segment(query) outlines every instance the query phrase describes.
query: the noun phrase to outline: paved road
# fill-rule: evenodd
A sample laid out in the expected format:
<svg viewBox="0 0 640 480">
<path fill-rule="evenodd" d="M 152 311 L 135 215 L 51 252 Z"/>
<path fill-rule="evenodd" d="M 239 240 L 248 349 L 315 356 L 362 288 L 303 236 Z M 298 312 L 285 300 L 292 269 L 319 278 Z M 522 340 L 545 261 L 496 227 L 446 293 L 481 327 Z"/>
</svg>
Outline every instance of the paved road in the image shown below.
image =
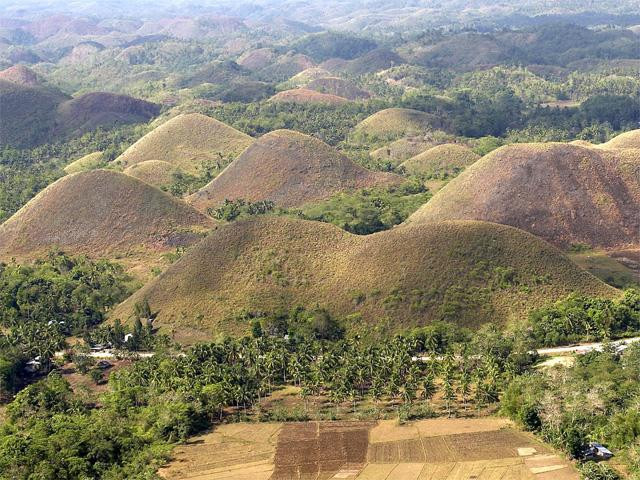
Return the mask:
<svg viewBox="0 0 640 480">
<path fill-rule="evenodd" d="M 575 345 L 559 347 L 537 349 L 538 355 L 550 356 L 575 353 L 579 354 L 583 354 L 595 351 L 601 351 L 603 347 L 603 342 L 598 342 L 594 343 L 580 344 Z M 625 349 L 632 344 L 640 341 L 640 337 L 631 338 L 620 340 L 610 342 L 616 349 L 620 351 Z"/>
</svg>

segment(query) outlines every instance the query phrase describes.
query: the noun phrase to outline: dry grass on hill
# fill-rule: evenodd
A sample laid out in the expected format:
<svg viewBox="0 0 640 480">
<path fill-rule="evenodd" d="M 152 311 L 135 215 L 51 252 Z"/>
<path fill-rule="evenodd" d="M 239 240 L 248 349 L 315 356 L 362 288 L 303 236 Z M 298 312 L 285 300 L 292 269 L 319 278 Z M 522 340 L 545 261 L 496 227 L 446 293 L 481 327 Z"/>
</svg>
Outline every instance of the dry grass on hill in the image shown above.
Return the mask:
<svg viewBox="0 0 640 480">
<path fill-rule="evenodd" d="M 326 77 L 318 78 L 313 80 L 307 84 L 306 88 L 312 90 L 345 98 L 352 101 L 366 99 L 371 97 L 370 93 L 362 89 L 352 82 L 341 78 L 328 76 Z"/>
<path fill-rule="evenodd" d="M 621 134 L 615 137 L 607 142 L 598 146 L 602 148 L 617 149 L 640 149 L 640 128 L 635 130 L 629 131 Z"/>
<path fill-rule="evenodd" d="M 403 108 L 390 108 L 379 111 L 360 122 L 355 128 L 356 132 L 379 138 L 395 138 L 405 136 L 424 134 L 429 131 L 443 129 L 444 125 L 441 119 L 431 114 L 415 110 Z"/>
<path fill-rule="evenodd" d="M 309 83 L 317 79 L 331 76 L 331 73 L 327 70 L 323 68 L 319 67 L 312 67 L 304 70 L 298 73 L 292 77 L 286 82 L 282 85 L 286 85 L 292 88 L 297 87 L 305 86 Z"/>
<path fill-rule="evenodd" d="M 113 162 L 125 168 L 135 164 L 149 160 L 163 160 L 188 173 L 198 173 L 204 162 L 217 162 L 224 166 L 231 159 L 238 155 L 254 141 L 251 137 L 219 121 L 201 114 L 194 113 L 179 115 L 167 121 L 140 139 Z"/>
<path fill-rule="evenodd" d="M 217 177 L 199 191 L 189 197 L 188 201 L 201 211 L 221 203 L 226 199 L 243 199 L 251 201 L 270 200 L 283 207 L 298 206 L 302 204 L 327 198 L 337 192 L 367 187 L 402 183 L 403 179 L 395 174 L 369 171 L 357 165 L 325 143 L 308 135 L 288 130 L 277 130 L 263 136 L 257 140 L 248 148 Z"/>
<path fill-rule="evenodd" d="M 466 146 L 459 144 L 443 144 L 431 148 L 418 155 L 407 160 L 401 164 L 409 174 L 416 174 L 446 176 L 450 176 L 455 175 L 479 159 L 481 157 Z"/>
<path fill-rule="evenodd" d="M 98 168 L 103 164 L 103 152 L 93 152 L 78 159 L 74 161 L 67 165 L 64 169 L 65 173 L 70 174 L 91 170 Z"/>
<path fill-rule="evenodd" d="M 342 97 L 330 94 L 321 93 L 317 91 L 304 88 L 297 88 L 295 89 L 287 90 L 277 93 L 268 100 L 272 102 L 293 103 L 304 104 L 315 103 L 337 105 L 346 103 L 350 100 Z"/>
<path fill-rule="evenodd" d="M 31 69 L 23 65 L 15 65 L 0 72 L 0 79 L 20 85 L 29 86 L 36 86 L 41 84 L 42 82 L 39 76 Z"/>
<path fill-rule="evenodd" d="M 123 173 L 136 178 L 144 182 L 159 188 L 168 186 L 172 184 L 174 180 L 174 174 L 179 173 L 180 169 L 165 161 L 157 160 L 149 160 L 134 164 L 126 168 Z"/>
<path fill-rule="evenodd" d="M 480 159 L 436 194 L 432 199 L 409 218 L 407 222 L 416 223 L 460 219 L 489 221 L 521 228 L 562 247 L 581 242 L 594 247 L 617 248 L 640 245 L 640 184 L 638 180 L 640 173 L 640 157 L 638 149 L 617 150 L 590 148 L 567 144 L 550 143 L 546 144 L 516 144 L 500 148 Z"/>
<path fill-rule="evenodd" d="M 180 260 L 118 307 L 112 318 L 127 318 L 136 302 L 146 298 L 158 313 L 158 326 L 174 329 L 180 341 L 211 337 L 220 333 L 245 334 L 251 328 L 246 313 L 272 312 L 298 305 L 311 309 L 321 306 L 340 318 L 353 314 L 344 324 L 350 332 L 380 338 L 408 327 L 427 324 L 434 319 L 445 319 L 474 328 L 489 321 L 506 323 L 520 320 L 529 310 L 573 292 L 610 297 L 620 293 L 580 269 L 552 246 L 532 235 L 511 227 L 483 222 L 451 222 L 405 226 L 367 236 L 355 236 L 329 224 L 278 217 L 264 217 L 217 227 L 209 236 L 189 250 Z M 503 272 L 509 272 L 510 281 L 497 283 Z"/>
<path fill-rule="evenodd" d="M 35 256 L 53 247 L 58 247 L 73 253 L 84 253 L 96 257 L 111 257 L 115 254 L 142 248 L 157 251 L 166 251 L 180 245 L 189 244 L 200 238 L 200 233 L 212 226 L 213 220 L 167 194 L 130 176 L 107 170 L 95 170 L 66 176 L 55 182 L 40 193 L 0 226 L 0 258 Z"/>
</svg>

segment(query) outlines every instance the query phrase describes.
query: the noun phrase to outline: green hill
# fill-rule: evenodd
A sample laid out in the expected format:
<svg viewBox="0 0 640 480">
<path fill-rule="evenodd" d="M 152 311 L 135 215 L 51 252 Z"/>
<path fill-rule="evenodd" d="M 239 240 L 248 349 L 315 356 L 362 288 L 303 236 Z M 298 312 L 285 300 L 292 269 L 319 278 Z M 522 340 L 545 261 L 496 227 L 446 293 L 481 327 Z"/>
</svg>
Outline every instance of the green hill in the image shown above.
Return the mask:
<svg viewBox="0 0 640 480">
<path fill-rule="evenodd" d="M 300 306 L 310 308 L 323 307 L 339 318 L 352 315 L 344 321 L 348 331 L 371 337 L 384 337 L 399 330 L 443 319 L 474 328 L 490 321 L 505 323 L 522 321 L 526 312 L 542 303 L 561 298 L 574 291 L 593 295 L 614 296 L 620 293 L 579 268 L 549 244 L 527 233 L 511 227 L 481 222 L 450 222 L 405 226 L 366 236 L 353 235 L 327 224 L 279 217 L 264 217 L 218 227 L 203 241 L 190 249 L 180 260 L 118 307 L 112 318 L 128 318 L 136 302 L 147 299 L 153 310 L 158 312 L 157 326 L 175 330 L 178 340 L 213 337 L 220 333 L 241 334 L 250 331 L 250 318 Z"/>
</svg>

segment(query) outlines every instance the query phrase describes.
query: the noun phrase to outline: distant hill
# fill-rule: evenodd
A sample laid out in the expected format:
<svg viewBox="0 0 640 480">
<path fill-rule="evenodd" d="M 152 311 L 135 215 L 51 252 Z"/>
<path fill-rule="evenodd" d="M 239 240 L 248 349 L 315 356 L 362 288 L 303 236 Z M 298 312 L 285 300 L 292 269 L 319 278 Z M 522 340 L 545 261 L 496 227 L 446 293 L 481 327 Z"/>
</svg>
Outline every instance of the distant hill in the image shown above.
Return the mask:
<svg viewBox="0 0 640 480">
<path fill-rule="evenodd" d="M 168 162 L 160 160 L 148 160 L 139 163 L 135 163 L 123 170 L 123 172 L 144 182 L 159 188 L 170 186 L 174 181 L 174 175 L 182 171 L 180 169 Z"/>
<path fill-rule="evenodd" d="M 332 194 L 341 191 L 380 185 L 398 184 L 403 181 L 401 177 L 392 174 L 368 171 L 357 165 L 328 145 L 319 140 L 301 133 L 288 130 L 277 130 L 260 137 L 234 161 L 217 177 L 187 200 L 201 210 L 220 204 L 226 199 L 243 199 L 251 201 L 270 200 L 283 207 L 297 206 L 309 202 L 327 198 Z"/>
<path fill-rule="evenodd" d="M 144 249 L 155 251 L 166 251 L 180 245 L 190 244 L 199 238 L 198 234 L 212 226 L 213 221 L 182 202 L 139 180 L 121 173 L 105 170 L 95 170 L 66 176 L 55 182 L 40 193 L 0 226 L 0 258 L 34 256 L 53 247 L 59 247 L 67 251 L 101 257 Z"/>
<path fill-rule="evenodd" d="M 394 141 L 387 145 L 376 149 L 370 153 L 371 158 L 390 162 L 391 164 L 396 166 L 409 159 L 436 145 L 432 140 L 422 137 L 406 137 Z"/>
<path fill-rule="evenodd" d="M 38 85 L 24 85 L 0 79 L 0 145 L 7 145 L 17 147 L 31 147 L 44 143 L 62 140 L 81 135 L 98 127 L 109 128 L 125 124 L 146 122 L 159 113 L 160 107 L 155 104 L 124 95 L 95 92 L 72 98 L 51 87 Z"/>
<path fill-rule="evenodd" d="M 163 160 L 186 172 L 194 174 L 201 170 L 203 163 L 208 162 L 218 163 L 223 166 L 238 155 L 254 141 L 251 137 L 217 120 L 201 114 L 180 114 L 167 121 L 143 137 L 126 150 L 114 163 L 124 168 L 148 160 Z"/>
<path fill-rule="evenodd" d="M 276 57 L 275 51 L 271 48 L 258 48 L 260 49 L 251 50 L 241 55 L 236 62 L 239 65 L 250 70 L 259 70 L 269 65 Z"/>
<path fill-rule="evenodd" d="M 414 223 L 461 219 L 489 221 L 514 226 L 535 234 L 559 246 L 566 247 L 572 244 L 581 243 L 596 247 L 617 248 L 629 245 L 640 245 L 640 184 L 638 180 L 640 173 L 640 157 L 637 150 L 612 150 L 557 143 L 543 144 L 515 144 L 499 148 L 476 162 L 441 190 L 407 220 Z"/>
<path fill-rule="evenodd" d="M 334 32 L 323 32 L 309 35 L 302 38 L 293 44 L 294 50 L 308 56 L 317 62 L 321 62 L 330 58 L 339 58 L 350 60 L 358 57 L 376 48 L 376 43 L 371 40 L 359 37 L 349 34 Z"/>
<path fill-rule="evenodd" d="M 603 148 L 626 149 L 631 148 L 640 149 L 640 129 L 630 131 L 626 132 L 615 137 L 609 141 L 598 146 Z"/>
<path fill-rule="evenodd" d="M 314 80 L 319 78 L 330 77 L 331 73 L 323 68 L 317 67 L 312 67 L 302 71 L 291 77 L 288 81 L 283 84 L 284 85 L 291 88 L 305 86 Z"/>
<path fill-rule="evenodd" d="M 56 132 L 61 132 L 66 136 L 77 136 L 100 127 L 111 128 L 118 125 L 140 123 L 147 122 L 159 114 L 160 106 L 156 104 L 124 95 L 99 92 L 92 92 L 72 99 L 59 105 L 57 111 Z"/>
<path fill-rule="evenodd" d="M 87 171 L 92 170 L 98 168 L 103 165 L 104 161 L 103 152 L 93 152 L 82 157 L 72 162 L 65 167 L 64 168 L 65 173 L 69 174 L 78 173 L 83 171 Z"/>
<path fill-rule="evenodd" d="M 412 135 L 416 135 L 434 130 L 441 130 L 445 123 L 435 115 L 415 110 L 404 108 L 389 108 L 377 112 L 360 122 L 355 128 L 356 132 L 379 138 L 395 138 Z"/>
<path fill-rule="evenodd" d="M 233 80 L 246 77 L 250 74 L 250 70 L 232 61 L 215 61 L 202 67 L 192 74 L 187 74 L 178 81 L 178 86 L 184 88 L 193 87 L 204 83 L 221 84 L 225 84 Z"/>
<path fill-rule="evenodd" d="M 258 316 L 298 306 L 327 309 L 339 319 L 351 314 L 344 323 L 349 333 L 381 338 L 403 329 L 427 324 L 437 319 L 443 319 L 474 328 L 491 321 L 505 324 L 521 320 L 528 311 L 544 303 L 561 298 L 572 292 L 610 297 L 620 293 L 579 268 L 552 246 L 532 235 L 511 227 L 481 222 L 451 222 L 406 226 L 366 236 L 355 236 L 329 224 L 277 217 L 265 217 L 219 227 L 169 268 L 117 308 L 112 318 L 128 318 L 136 302 L 146 299 L 158 314 L 156 325 L 176 331 L 176 338 L 182 341 L 214 337 L 220 333 L 245 334 L 250 329 L 246 316 Z"/>
<path fill-rule="evenodd" d="M 355 58 L 341 65 L 336 66 L 335 70 L 342 73 L 355 76 L 379 72 L 407 62 L 399 55 L 391 50 L 384 48 L 380 48 L 369 52 L 357 58 Z"/>
<path fill-rule="evenodd" d="M 306 85 L 306 89 L 314 90 L 322 93 L 334 95 L 345 98 L 349 100 L 357 100 L 366 99 L 371 97 L 370 93 L 360 88 L 353 82 L 336 77 L 321 77 L 313 80 Z"/>
<path fill-rule="evenodd" d="M 259 70 L 257 74 L 259 78 L 268 81 L 284 81 L 305 70 L 316 66 L 312 59 L 305 55 L 299 53 L 289 52 L 280 56 L 273 62 L 267 66 Z"/>
<path fill-rule="evenodd" d="M 15 65 L 4 70 L 0 71 L 0 80 L 9 81 L 19 85 L 35 87 L 43 83 L 39 75 L 29 68 L 23 65 Z"/>
<path fill-rule="evenodd" d="M 481 157 L 466 146 L 459 144 L 442 144 L 433 147 L 405 161 L 400 165 L 410 174 L 436 176 L 454 176 L 479 159 Z"/>
<path fill-rule="evenodd" d="M 335 105 L 347 103 L 349 101 L 345 98 L 331 94 L 321 93 L 317 91 L 304 88 L 297 88 L 295 89 L 287 90 L 277 93 L 268 100 L 274 102 L 287 103 L 310 104 L 310 103 L 327 104 Z"/>
</svg>

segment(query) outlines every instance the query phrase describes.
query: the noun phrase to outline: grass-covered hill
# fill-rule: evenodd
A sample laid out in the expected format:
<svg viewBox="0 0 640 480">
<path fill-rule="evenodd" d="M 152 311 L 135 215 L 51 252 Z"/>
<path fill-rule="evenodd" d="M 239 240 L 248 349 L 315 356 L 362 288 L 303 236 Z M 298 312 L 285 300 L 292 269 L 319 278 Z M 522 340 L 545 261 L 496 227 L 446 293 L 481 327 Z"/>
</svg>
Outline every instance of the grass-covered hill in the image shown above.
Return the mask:
<svg viewBox="0 0 640 480">
<path fill-rule="evenodd" d="M 334 32 L 323 32 L 313 34 L 306 36 L 295 42 L 292 46 L 295 51 L 306 55 L 317 62 L 321 62 L 331 58 L 339 58 L 350 60 L 361 56 L 375 49 L 377 46 L 375 42 L 369 39 L 359 37 L 349 34 Z"/>
<path fill-rule="evenodd" d="M 24 85 L 0 79 L 0 146 L 27 147 L 47 141 L 56 123 L 58 106 L 70 98 L 59 91 L 48 87 Z"/>
<path fill-rule="evenodd" d="M 149 160 L 160 160 L 170 163 L 184 171 L 195 174 L 199 172 L 205 162 L 217 163 L 223 166 L 238 155 L 253 141 L 251 137 L 225 124 L 205 115 L 195 114 L 181 114 L 169 120 L 153 130 L 135 143 L 113 162 L 125 168 L 138 163 Z"/>
<path fill-rule="evenodd" d="M 277 93 L 268 100 L 274 102 L 294 103 L 303 104 L 309 104 L 313 103 L 320 104 L 337 105 L 346 103 L 350 101 L 343 97 L 332 94 L 319 92 L 315 90 L 304 88 L 297 88 L 295 89 L 287 90 Z"/>
<path fill-rule="evenodd" d="M 636 129 L 621 134 L 617 136 L 605 143 L 599 147 L 610 149 L 640 149 L 640 129 Z"/>
<path fill-rule="evenodd" d="M 160 106 L 156 104 L 124 95 L 100 92 L 92 92 L 72 99 L 59 105 L 57 110 L 56 127 L 56 132 L 62 132 L 65 137 L 74 136 L 79 136 L 86 132 L 92 131 L 99 127 L 108 128 L 126 124 L 145 123 L 159 114 Z"/>
<path fill-rule="evenodd" d="M 91 170 L 98 168 L 103 165 L 104 161 L 104 156 L 102 152 L 93 152 L 75 160 L 64 167 L 64 173 L 71 174 Z"/>
<path fill-rule="evenodd" d="M 160 160 L 147 160 L 142 162 L 136 163 L 126 168 L 123 172 L 144 182 L 159 188 L 170 186 L 174 181 L 175 175 L 181 173 L 181 170 L 168 162 Z"/>
<path fill-rule="evenodd" d="M 23 84 L 0 79 L 0 145 L 25 148 L 80 136 L 99 127 L 108 129 L 119 125 L 146 122 L 158 114 L 160 109 L 158 105 L 128 96 L 98 92 L 85 94 L 75 98 L 71 98 L 54 88 L 48 86 Z"/>
<path fill-rule="evenodd" d="M 442 177 L 454 176 L 479 159 L 480 155 L 476 154 L 472 149 L 464 145 L 458 144 L 442 144 L 431 148 L 407 160 L 401 164 L 407 173 L 417 175 L 422 175 Z"/>
<path fill-rule="evenodd" d="M 37 74 L 31 69 L 23 65 L 15 65 L 4 70 L 0 71 L 0 80 L 9 81 L 21 85 L 34 87 L 42 84 L 42 80 L 38 74 Z"/>
<path fill-rule="evenodd" d="M 83 253 L 95 256 L 104 256 L 132 251 L 141 248 L 159 251 L 173 249 L 178 245 L 189 244 L 199 237 L 199 233 L 212 225 L 213 221 L 191 207 L 163 192 L 139 180 L 121 173 L 105 170 L 95 170 L 65 176 L 46 188 L 0 226 L 0 257 L 7 259 L 13 257 L 30 257 L 54 247 L 59 247 L 66 251 Z"/>
<path fill-rule="evenodd" d="M 401 138 L 370 152 L 370 158 L 389 162 L 396 166 L 412 157 L 416 156 L 436 145 L 431 138 L 410 136 L 412 137 Z"/>
<path fill-rule="evenodd" d="M 158 326 L 176 329 L 177 337 L 183 340 L 214 336 L 221 332 L 239 334 L 249 331 L 251 318 L 272 313 L 298 305 L 308 308 L 326 308 L 333 315 L 344 319 L 348 332 L 381 337 L 395 331 L 443 318 L 473 328 L 490 321 L 506 323 L 518 319 L 530 309 L 548 301 L 561 298 L 574 291 L 604 296 L 617 295 L 617 291 L 576 266 L 559 251 L 533 235 L 511 227 L 482 222 L 449 222 L 406 226 L 366 236 L 355 236 L 328 224 L 279 217 L 262 217 L 219 227 L 158 277 L 135 294 L 117 309 L 114 317 L 127 318 L 137 302 L 147 299 L 156 313 Z"/>
<path fill-rule="evenodd" d="M 514 226 L 535 234 L 557 245 L 565 247 L 577 243 L 609 248 L 640 244 L 640 184 L 637 179 L 640 172 L 640 157 L 637 150 L 616 150 L 589 148 L 570 144 L 549 143 L 545 144 L 516 144 L 500 148 L 480 159 L 440 191 L 407 220 L 414 223 L 461 219 L 489 221 Z"/>
<path fill-rule="evenodd" d="M 307 84 L 306 88 L 327 94 L 335 95 L 350 100 L 357 100 L 366 99 L 372 96 L 368 92 L 362 89 L 352 82 L 338 77 L 322 77 L 313 80 Z"/>
<path fill-rule="evenodd" d="M 361 121 L 355 128 L 355 132 L 361 134 L 377 138 L 395 138 L 419 134 L 435 130 L 439 130 L 443 128 L 443 121 L 434 115 L 420 111 L 406 108 L 389 108 L 377 112 Z"/>
<path fill-rule="evenodd" d="M 282 207 L 298 206 L 302 204 L 327 198 L 337 192 L 367 187 L 400 184 L 403 178 L 393 174 L 368 171 L 353 162 L 322 141 L 301 133 L 289 130 L 276 130 L 261 137 L 249 147 L 218 176 L 214 180 L 197 192 L 189 197 L 188 201 L 201 211 L 218 205 L 226 199 L 242 199 L 250 201 L 269 200 Z"/>
</svg>

